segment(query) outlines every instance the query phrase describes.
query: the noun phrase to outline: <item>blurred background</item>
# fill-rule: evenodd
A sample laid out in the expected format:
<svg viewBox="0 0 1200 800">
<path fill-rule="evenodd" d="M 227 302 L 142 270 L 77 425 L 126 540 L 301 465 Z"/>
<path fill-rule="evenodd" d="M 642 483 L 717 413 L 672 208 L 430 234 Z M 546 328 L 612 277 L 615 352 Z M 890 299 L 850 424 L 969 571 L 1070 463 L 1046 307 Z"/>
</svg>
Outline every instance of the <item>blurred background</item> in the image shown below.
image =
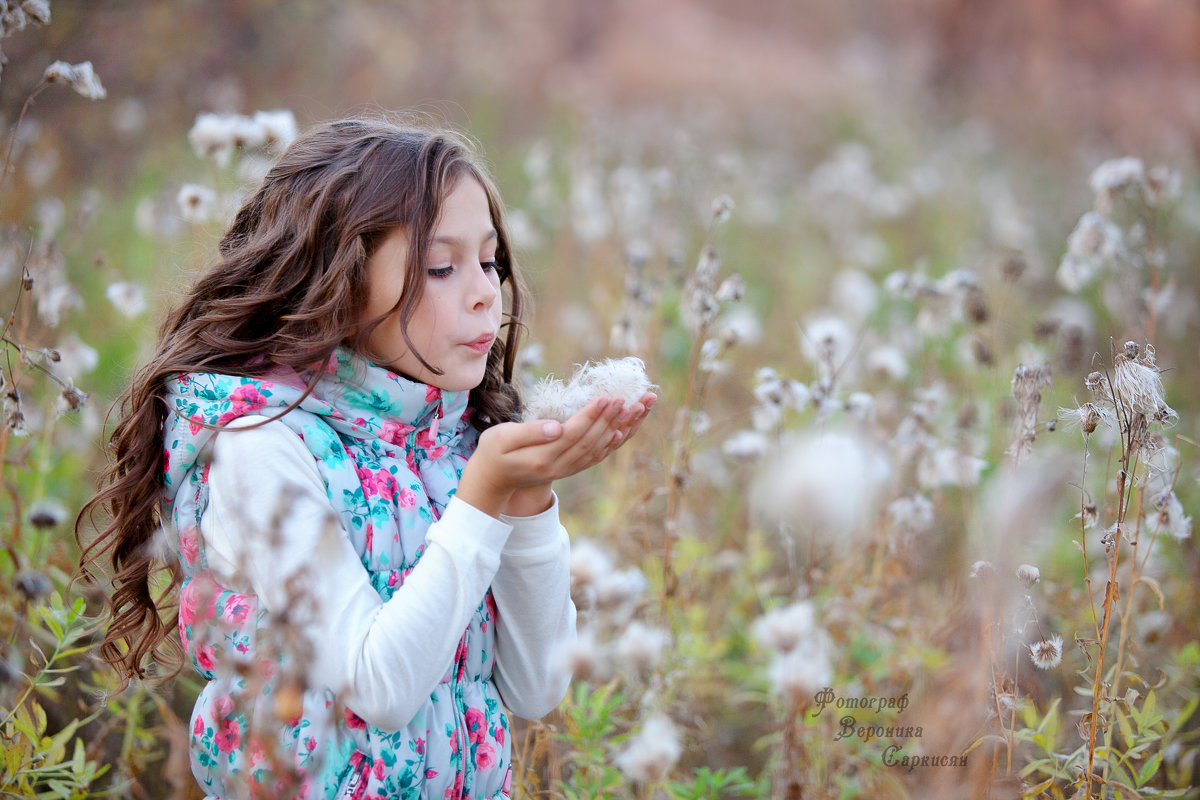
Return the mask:
<svg viewBox="0 0 1200 800">
<path fill-rule="evenodd" d="M 546 796 L 859 796 L 1018 796 L 1071 797 L 1082 762 L 1077 724 L 1089 710 L 1096 651 L 1097 623 L 1106 578 L 1120 578 L 1127 605 L 1107 659 L 1139 696 L 1108 711 L 1112 772 L 1133 787 L 1194 797 L 1198 553 L 1188 533 L 1197 498 L 1200 193 L 1200 5 L 1184 0 L 897 0 L 881 3 L 834 0 L 506 0 L 502 2 L 54 1 L 49 25 L 5 23 L 0 108 L 10 171 L 0 189 L 0 286 L 9 322 L 6 381 L 21 388 L 26 431 L 3 433 L 6 545 L 0 718 L 36 702 L 67 744 L 85 730 L 87 762 L 111 767 L 104 777 L 75 781 L 94 790 L 113 781 L 132 797 L 193 796 L 181 757 L 192 683 L 95 698 L 114 686 L 88 652 L 66 656 L 83 689 L 43 686 L 29 641 L 63 645 L 69 582 L 78 553 L 69 525 L 95 485 L 107 412 L 151 346 L 157 321 L 212 256 L 223 225 L 269 162 L 269 147 L 221 164 L 188 142 L 199 115 L 290 111 L 299 127 L 348 114 L 413 112 L 469 131 L 493 165 L 536 302 L 525 374 L 565 373 L 580 360 L 632 353 L 644 358 L 663 398 L 652 422 L 622 460 L 563 488 L 569 528 L 645 581 L 612 609 L 580 588 L 579 605 L 602 654 L 575 653 L 576 690 L 551 720 L 521 729 L 522 788 Z M 1117 432 L 1090 441 L 1087 473 L 1077 414 L 1088 372 L 1110 368 L 1126 340 L 1155 346 L 1167 401 L 1176 414 L 1153 447 L 1171 463 L 1137 477 L 1134 503 L 1114 479 L 1129 442 Z M 927 724 L 926 754 L 980 748 L 970 771 L 889 771 L 874 741 L 833 741 L 835 719 L 806 717 L 813 691 L 831 685 L 842 695 L 912 696 Z M 751 622 L 797 602 L 815 607 L 822 662 L 790 663 Z M 670 714 L 682 745 L 664 775 L 613 761 L 633 746 L 650 709 Z M 1141 571 L 1107 576 L 1102 532 L 1121 523 L 1142 525 Z M 106 95 L 94 101 L 40 81 L 53 61 L 91 62 Z M 58 373 L 90 396 L 81 411 L 61 414 L 61 388 L 28 365 L 42 346 L 59 349 Z M 1067 641 L 1058 671 L 1034 670 L 1028 649 L 1057 631 Z M 969 577 L 977 560 L 993 561 L 1007 583 L 978 593 Z M 699 286 L 694 267 L 706 252 L 719 263 L 720 288 Z M 1 718 L 5 752 L 41 752 Z M 1041 564 L 1036 590 L 1011 579 L 1018 563 Z M 688 314 L 704 290 L 721 304 L 712 320 Z M 635 617 L 656 632 L 637 649 L 630 626 Z M 36 281 L 28 303 L 19 282 L 26 268 Z M 1149 713 L 1144 699 L 1155 684 L 1162 695 Z M 1115 719 L 1138 713 L 1128 737 Z"/>
</svg>

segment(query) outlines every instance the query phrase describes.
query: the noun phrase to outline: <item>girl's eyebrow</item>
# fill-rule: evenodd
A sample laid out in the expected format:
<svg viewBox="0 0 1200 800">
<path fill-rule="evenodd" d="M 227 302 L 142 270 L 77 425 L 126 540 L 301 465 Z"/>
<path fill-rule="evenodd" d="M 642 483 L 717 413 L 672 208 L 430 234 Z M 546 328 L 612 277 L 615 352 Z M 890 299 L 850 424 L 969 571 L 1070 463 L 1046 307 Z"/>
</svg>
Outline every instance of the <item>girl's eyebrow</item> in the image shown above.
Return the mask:
<svg viewBox="0 0 1200 800">
<path fill-rule="evenodd" d="M 440 235 L 434 237 L 431 241 L 435 244 L 445 244 L 453 246 L 464 246 L 470 243 L 467 238 L 450 235 Z M 490 228 L 485 234 L 482 240 L 485 244 L 499 237 L 497 232 L 494 228 Z"/>
</svg>

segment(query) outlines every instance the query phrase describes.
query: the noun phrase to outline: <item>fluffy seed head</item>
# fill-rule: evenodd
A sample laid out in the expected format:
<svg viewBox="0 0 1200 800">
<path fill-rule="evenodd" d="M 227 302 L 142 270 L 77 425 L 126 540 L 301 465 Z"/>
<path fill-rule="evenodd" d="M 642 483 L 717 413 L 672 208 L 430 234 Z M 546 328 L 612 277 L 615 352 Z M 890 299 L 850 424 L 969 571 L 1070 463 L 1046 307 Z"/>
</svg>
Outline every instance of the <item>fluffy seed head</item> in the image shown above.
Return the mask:
<svg viewBox="0 0 1200 800">
<path fill-rule="evenodd" d="M 1163 386 L 1159 372 L 1155 364 L 1153 347 L 1139 348 L 1134 342 L 1127 342 L 1124 351 L 1115 355 L 1113 367 L 1113 388 L 1118 402 L 1122 404 L 1127 412 L 1134 415 L 1143 415 L 1149 418 L 1172 418 L 1176 413 L 1165 403 Z"/>
<path fill-rule="evenodd" d="M 1016 569 L 1016 575 L 1018 579 L 1025 588 L 1030 588 L 1040 581 L 1040 570 L 1035 566 L 1023 564 Z"/>
<path fill-rule="evenodd" d="M 890 475 L 888 460 L 874 443 L 864 438 L 846 433 L 830 431 L 788 439 L 780 449 L 779 456 L 765 463 L 755 488 L 761 504 L 768 516 L 783 520 L 801 521 L 811 530 L 822 534 L 835 541 L 845 541 L 846 535 L 860 532 L 874 517 L 881 492 Z"/>
<path fill-rule="evenodd" d="M 54 498 L 43 498 L 32 505 L 28 512 L 28 520 L 35 528 L 44 529 L 54 528 L 62 523 L 68 517 L 68 512 L 65 506 L 58 500 Z"/>
<path fill-rule="evenodd" d="M 663 779 L 670 773 L 682 754 L 682 748 L 677 730 L 669 718 L 662 714 L 656 714 L 647 719 L 640 731 L 628 740 L 626 747 L 613 761 L 619 769 L 634 782 L 653 783 Z"/>
<path fill-rule="evenodd" d="M 73 65 L 63 61 L 55 61 L 44 71 L 43 80 L 47 83 L 60 83 L 70 85 L 73 91 L 88 99 L 97 100 L 102 99 L 106 96 L 106 92 L 94 70 L 92 63 L 88 61 Z"/>
<path fill-rule="evenodd" d="M 196 184 L 184 184 L 180 189 L 176 198 L 181 217 L 187 222 L 197 224 L 204 224 L 210 220 L 217 200 L 216 193 L 207 187 Z"/>
<path fill-rule="evenodd" d="M 598 397 L 620 398 L 626 406 L 631 406 L 654 387 L 646 375 L 644 362 L 633 356 L 596 363 L 589 362 L 580 366 L 566 384 L 550 375 L 533 387 L 526 405 L 525 418 L 530 419 L 553 419 L 564 422 Z"/>
<path fill-rule="evenodd" d="M 109 285 L 106 291 L 106 296 L 117 310 L 124 316 L 130 318 L 136 317 L 145 311 L 147 307 L 147 301 L 144 288 L 138 284 L 127 282 L 117 282 Z"/>
<path fill-rule="evenodd" d="M 1058 634 L 1054 634 L 1048 639 L 1037 642 L 1028 648 L 1031 660 L 1039 668 L 1045 670 L 1051 669 L 1061 664 L 1063 640 Z"/>
<path fill-rule="evenodd" d="M 614 645 L 615 654 L 621 662 L 636 671 L 646 671 L 655 668 L 659 663 L 668 640 L 668 634 L 664 629 L 649 627 L 638 621 L 632 621 Z"/>
<path fill-rule="evenodd" d="M 769 448 L 769 440 L 762 432 L 755 430 L 742 430 L 731 435 L 722 445 L 723 454 L 736 461 L 750 461 L 755 460 L 763 456 Z"/>
<path fill-rule="evenodd" d="M 794 702 L 801 703 L 806 701 L 822 688 L 831 684 L 834 676 L 828 653 L 827 639 L 823 633 L 814 638 L 812 646 L 798 648 L 774 657 L 768 671 L 768 676 L 775 692 Z"/>
<path fill-rule="evenodd" d="M 766 647 L 781 653 L 787 653 L 794 649 L 816 631 L 814 610 L 811 602 L 801 601 L 785 607 L 772 609 L 756 620 L 753 625 L 753 632 L 757 640 Z"/>
</svg>

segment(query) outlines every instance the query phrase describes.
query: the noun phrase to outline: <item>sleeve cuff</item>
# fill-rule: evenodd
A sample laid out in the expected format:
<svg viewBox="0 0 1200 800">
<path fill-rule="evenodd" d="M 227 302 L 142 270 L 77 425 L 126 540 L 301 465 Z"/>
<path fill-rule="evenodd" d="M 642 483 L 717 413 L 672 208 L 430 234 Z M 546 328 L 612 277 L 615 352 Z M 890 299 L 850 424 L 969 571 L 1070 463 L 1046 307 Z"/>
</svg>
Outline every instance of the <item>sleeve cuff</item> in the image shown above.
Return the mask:
<svg viewBox="0 0 1200 800">
<path fill-rule="evenodd" d="M 429 538 L 437 539 L 452 552 L 462 540 L 474 543 L 481 549 L 499 556 L 515 527 L 507 521 L 494 518 L 455 496 L 451 498 L 438 522 L 430 528 Z"/>
<path fill-rule="evenodd" d="M 557 549 L 562 539 L 566 539 L 566 533 L 560 523 L 559 514 L 559 506 L 557 494 L 552 492 L 552 503 L 550 507 L 537 515 L 525 517 L 515 517 L 501 514 L 500 520 L 513 526 L 504 551 L 504 555 L 530 555 L 544 549 Z"/>
</svg>

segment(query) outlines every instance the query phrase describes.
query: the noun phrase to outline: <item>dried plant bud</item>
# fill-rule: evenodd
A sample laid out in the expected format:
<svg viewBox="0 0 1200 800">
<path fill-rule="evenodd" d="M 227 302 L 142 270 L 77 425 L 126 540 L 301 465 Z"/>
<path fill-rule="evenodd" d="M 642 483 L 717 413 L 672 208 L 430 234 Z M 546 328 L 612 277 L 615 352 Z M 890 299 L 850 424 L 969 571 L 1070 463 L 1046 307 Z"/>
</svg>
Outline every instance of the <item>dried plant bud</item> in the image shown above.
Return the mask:
<svg viewBox="0 0 1200 800">
<path fill-rule="evenodd" d="M 62 387 L 56 406 L 56 410 L 60 415 L 68 413 L 80 412 L 87 398 L 86 394 L 75 387 L 71 378 L 66 378 L 66 386 Z"/>
<path fill-rule="evenodd" d="M 1021 278 L 1027 269 L 1027 263 L 1024 257 L 1020 254 L 1011 254 L 1003 263 L 1001 269 L 1002 274 L 1005 280 L 1014 282 Z"/>
<path fill-rule="evenodd" d="M 43 498 L 32 505 L 28 511 L 27 518 L 34 527 L 40 529 L 48 529 L 60 525 L 68 517 L 68 510 L 60 501 L 54 498 Z"/>
<path fill-rule="evenodd" d="M 49 595 L 53 591 L 53 587 L 49 578 L 39 570 L 27 569 L 17 574 L 14 579 L 14 584 L 18 592 L 29 602 L 34 602 Z"/>
<path fill-rule="evenodd" d="M 1100 414 L 1094 403 L 1089 403 L 1084 404 L 1080 418 L 1082 432 L 1087 436 L 1094 432 L 1100 419 Z"/>
<path fill-rule="evenodd" d="M 21 398 L 18 390 L 15 386 L 9 388 L 3 399 L 4 424 L 15 436 L 22 437 L 28 434 L 25 418 L 21 404 Z"/>
<path fill-rule="evenodd" d="M 733 200 L 727 194 L 723 194 L 716 197 L 712 202 L 712 218 L 713 224 L 720 224 L 728 220 L 735 206 Z"/>
<path fill-rule="evenodd" d="M 967 319 L 974 324 L 981 324 L 989 320 L 989 311 L 983 291 L 976 287 L 969 287 L 963 296 L 963 308 Z"/>
<path fill-rule="evenodd" d="M 745 283 L 741 276 L 735 274 L 724 280 L 718 288 L 715 294 L 715 298 L 721 302 L 735 302 L 740 301 L 744 298 L 745 292 Z"/>
<path fill-rule="evenodd" d="M 1030 588 L 1040 581 L 1040 570 L 1035 566 L 1027 564 L 1022 564 L 1016 570 L 1016 576 L 1025 588 Z"/>
</svg>

